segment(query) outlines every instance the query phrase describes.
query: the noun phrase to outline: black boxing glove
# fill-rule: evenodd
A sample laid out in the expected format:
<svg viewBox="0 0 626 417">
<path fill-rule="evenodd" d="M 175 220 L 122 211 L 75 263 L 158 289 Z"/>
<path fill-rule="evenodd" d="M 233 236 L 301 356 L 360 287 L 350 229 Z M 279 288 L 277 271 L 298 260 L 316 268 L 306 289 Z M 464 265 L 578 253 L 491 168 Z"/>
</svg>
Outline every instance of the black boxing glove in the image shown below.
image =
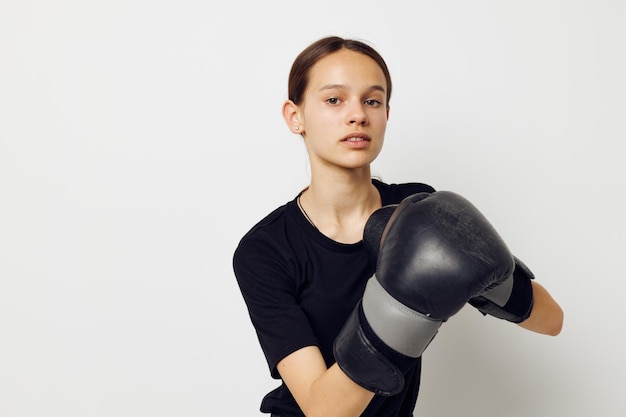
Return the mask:
<svg viewBox="0 0 626 417">
<path fill-rule="evenodd" d="M 520 323 L 529 317 L 534 303 L 533 291 L 531 281 L 535 277 L 532 272 L 519 258 L 515 257 L 515 270 L 506 280 L 495 288 L 487 291 L 483 294 L 468 300 L 469 304 L 476 308 L 484 315 L 488 315 L 515 323 Z M 396 204 L 383 207 L 372 214 L 365 226 L 363 241 L 369 256 L 370 261 L 373 265 L 377 265 L 381 238 L 386 224 L 398 205 Z"/>
<path fill-rule="evenodd" d="M 477 209 L 461 196 L 450 192 L 441 191 L 430 194 L 422 193 L 405 198 L 396 208 L 383 231 L 375 275 L 368 281 L 363 297 L 336 339 L 334 346 L 335 359 L 342 370 L 356 383 L 380 395 L 393 395 L 403 388 L 403 362 L 393 356 L 418 359 L 435 336 L 441 324 L 461 309 L 470 298 L 478 296 L 494 288 L 512 274 L 514 267 L 513 257 L 499 235 Z M 380 343 L 384 344 L 393 354 L 381 353 Z"/>
<path fill-rule="evenodd" d="M 369 218 L 364 228 L 363 239 L 363 243 L 368 255 L 371 264 L 376 268 L 378 261 L 378 257 L 380 250 L 381 240 L 385 228 L 390 218 L 398 206 L 398 204 L 384 206 L 383 207 L 375 211 Z"/>
</svg>

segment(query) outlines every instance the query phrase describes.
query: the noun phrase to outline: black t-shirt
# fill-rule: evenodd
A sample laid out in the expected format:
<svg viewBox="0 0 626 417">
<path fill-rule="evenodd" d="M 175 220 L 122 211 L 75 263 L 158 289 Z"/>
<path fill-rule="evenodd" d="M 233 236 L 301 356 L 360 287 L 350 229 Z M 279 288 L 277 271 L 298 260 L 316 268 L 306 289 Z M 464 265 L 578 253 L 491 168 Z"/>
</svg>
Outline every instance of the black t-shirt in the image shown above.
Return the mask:
<svg viewBox="0 0 626 417">
<path fill-rule="evenodd" d="M 295 198 L 271 213 L 257 224 L 241 239 L 233 258 L 234 271 L 272 377 L 278 379 L 277 363 L 292 352 L 307 346 L 318 346 L 328 367 L 335 362 L 332 349 L 334 340 L 362 295 L 367 281 L 375 271 L 369 260 L 362 241 L 352 244 L 339 243 L 325 236 L 309 223 L 298 207 Z M 405 377 L 405 389 L 395 396 L 374 398 L 362 416 L 391 417 L 411 416 L 417 397 L 419 386 L 421 364 L 418 360 Z M 380 193 L 383 206 L 400 203 L 407 196 L 421 192 L 433 192 L 434 188 L 422 183 L 386 184 L 374 179 L 373 183 Z M 287 388 L 284 384 L 267 394 L 261 404 L 261 411 L 266 413 L 303 415 Z"/>
</svg>

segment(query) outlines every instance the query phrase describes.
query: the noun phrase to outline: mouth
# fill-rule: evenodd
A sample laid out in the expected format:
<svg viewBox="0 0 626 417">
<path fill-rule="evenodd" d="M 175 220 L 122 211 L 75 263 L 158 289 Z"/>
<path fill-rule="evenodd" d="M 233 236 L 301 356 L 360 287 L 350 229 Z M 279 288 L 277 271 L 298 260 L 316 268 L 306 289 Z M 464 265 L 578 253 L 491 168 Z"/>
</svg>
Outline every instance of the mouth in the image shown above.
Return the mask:
<svg viewBox="0 0 626 417">
<path fill-rule="evenodd" d="M 345 137 L 340 141 L 345 142 L 361 142 L 368 141 L 368 142 L 371 140 L 369 136 L 364 134 L 352 134 Z"/>
</svg>

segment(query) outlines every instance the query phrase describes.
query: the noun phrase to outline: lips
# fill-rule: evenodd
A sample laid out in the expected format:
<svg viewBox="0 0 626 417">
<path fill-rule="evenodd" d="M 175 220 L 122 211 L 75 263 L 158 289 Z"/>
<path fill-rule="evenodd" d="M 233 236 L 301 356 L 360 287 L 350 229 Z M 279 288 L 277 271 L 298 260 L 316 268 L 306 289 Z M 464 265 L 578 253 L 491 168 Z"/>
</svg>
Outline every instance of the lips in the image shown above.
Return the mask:
<svg viewBox="0 0 626 417">
<path fill-rule="evenodd" d="M 341 143 L 345 146 L 350 149 L 357 150 L 368 149 L 371 139 L 368 135 L 361 133 L 352 134 L 348 135 L 341 140 Z"/>
<path fill-rule="evenodd" d="M 343 138 L 342 141 L 347 142 L 356 142 L 369 141 L 371 140 L 368 135 L 362 134 L 352 134 Z"/>
</svg>

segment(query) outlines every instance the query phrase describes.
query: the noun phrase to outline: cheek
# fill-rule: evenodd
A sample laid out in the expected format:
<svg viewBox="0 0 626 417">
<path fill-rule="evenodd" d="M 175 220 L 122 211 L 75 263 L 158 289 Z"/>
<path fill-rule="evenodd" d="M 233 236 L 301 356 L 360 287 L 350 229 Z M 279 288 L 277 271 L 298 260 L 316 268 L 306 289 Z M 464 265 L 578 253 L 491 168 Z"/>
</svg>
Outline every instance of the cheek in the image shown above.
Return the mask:
<svg viewBox="0 0 626 417">
<path fill-rule="evenodd" d="M 376 155 L 378 155 L 381 151 L 383 147 L 384 143 L 384 134 L 376 144 Z"/>
<path fill-rule="evenodd" d="M 375 124 L 378 129 L 383 133 L 385 132 L 387 124 L 388 119 L 386 113 L 377 113 L 371 117 L 370 122 L 371 123 Z"/>
<path fill-rule="evenodd" d="M 311 133 L 316 132 L 326 132 L 334 128 L 341 123 L 342 119 L 337 116 L 336 112 L 326 111 L 319 111 L 315 112 L 311 112 L 305 117 L 306 123 L 307 132 Z"/>
</svg>

